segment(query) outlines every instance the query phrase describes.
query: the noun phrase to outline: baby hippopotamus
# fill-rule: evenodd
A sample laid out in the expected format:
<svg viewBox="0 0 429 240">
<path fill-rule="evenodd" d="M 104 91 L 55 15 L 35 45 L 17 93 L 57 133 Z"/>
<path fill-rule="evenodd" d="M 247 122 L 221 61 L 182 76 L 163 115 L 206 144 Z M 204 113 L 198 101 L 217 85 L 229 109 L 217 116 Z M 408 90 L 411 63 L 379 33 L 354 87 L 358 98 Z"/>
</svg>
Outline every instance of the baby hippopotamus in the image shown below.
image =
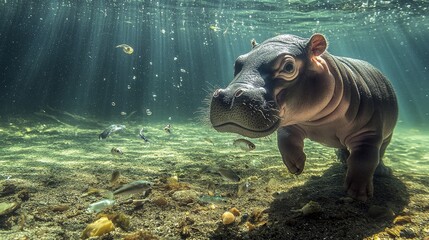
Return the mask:
<svg viewBox="0 0 429 240">
<path fill-rule="evenodd" d="M 221 132 L 232 132 L 253 138 L 266 136 L 277 130 L 279 151 L 285 164 L 291 173 L 299 174 L 303 171 L 306 157 L 303 151 L 305 137 L 306 138 L 337 149 L 339 158 L 347 164 L 345 187 L 349 195 L 360 200 L 365 200 L 373 195 L 373 174 L 388 175 L 392 171 L 384 166 L 381 159 L 392 137 L 398 114 L 397 100 L 392 86 L 383 74 L 367 62 L 349 58 L 333 56 L 327 52 L 327 41 L 322 34 L 315 34 L 308 39 L 292 35 L 281 35 L 267 40 L 261 44 L 253 44 L 253 49 L 248 53 L 237 57 L 234 68 L 234 80 L 224 89 L 218 89 L 214 91 L 210 107 L 210 120 L 214 128 Z"/>
</svg>

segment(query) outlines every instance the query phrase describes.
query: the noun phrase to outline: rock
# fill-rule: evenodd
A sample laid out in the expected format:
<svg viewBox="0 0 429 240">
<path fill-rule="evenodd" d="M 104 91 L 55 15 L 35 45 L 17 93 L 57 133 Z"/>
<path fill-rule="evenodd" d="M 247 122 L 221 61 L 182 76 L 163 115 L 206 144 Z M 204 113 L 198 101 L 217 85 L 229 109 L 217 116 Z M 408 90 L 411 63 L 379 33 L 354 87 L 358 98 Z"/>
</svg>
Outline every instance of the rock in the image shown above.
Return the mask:
<svg viewBox="0 0 429 240">
<path fill-rule="evenodd" d="M 16 202 L 0 202 L 0 216 L 9 214 L 17 210 L 20 206 L 20 204 Z"/>
<path fill-rule="evenodd" d="M 368 211 L 368 215 L 372 218 L 376 219 L 379 218 L 393 218 L 394 214 L 393 210 L 387 207 L 377 206 L 378 205 L 372 205 L 369 209 Z"/>
<path fill-rule="evenodd" d="M 88 225 L 83 232 L 81 236 L 82 239 L 85 239 L 96 236 L 100 236 L 106 233 L 113 231 L 115 228 L 111 220 L 110 220 L 106 217 L 101 217 L 101 218 L 94 222 Z"/>
<path fill-rule="evenodd" d="M 172 199 L 182 204 L 187 204 L 195 202 L 198 200 L 198 194 L 196 191 L 192 190 L 179 190 L 181 191 L 177 191 L 172 194 Z"/>
</svg>

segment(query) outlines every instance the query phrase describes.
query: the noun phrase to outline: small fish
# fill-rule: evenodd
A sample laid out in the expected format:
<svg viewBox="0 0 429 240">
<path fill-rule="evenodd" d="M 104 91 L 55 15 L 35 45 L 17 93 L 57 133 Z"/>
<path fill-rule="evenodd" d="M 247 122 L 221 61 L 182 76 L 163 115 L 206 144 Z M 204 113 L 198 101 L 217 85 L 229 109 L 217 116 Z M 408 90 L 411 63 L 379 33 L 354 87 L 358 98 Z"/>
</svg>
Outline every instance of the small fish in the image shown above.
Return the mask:
<svg viewBox="0 0 429 240">
<path fill-rule="evenodd" d="M 209 29 L 215 32 L 217 32 L 221 30 L 217 25 L 213 25 L 213 24 L 209 26 Z"/>
<path fill-rule="evenodd" d="M 149 142 L 149 140 L 144 136 L 143 132 L 143 128 L 142 128 L 139 133 L 139 135 L 145 142 Z"/>
<path fill-rule="evenodd" d="M 223 203 L 227 202 L 227 199 L 223 197 L 219 196 L 211 196 L 207 195 L 203 195 L 199 197 L 198 200 L 203 203 Z"/>
<path fill-rule="evenodd" d="M 219 174 L 226 180 L 234 182 L 240 182 L 241 178 L 232 170 L 228 168 L 219 168 L 218 171 Z"/>
<path fill-rule="evenodd" d="M 164 127 L 164 131 L 167 133 L 171 134 L 171 126 L 172 125 L 168 124 Z"/>
<path fill-rule="evenodd" d="M 121 45 L 117 45 L 116 48 L 122 48 L 123 52 L 127 54 L 132 54 L 134 51 L 134 49 L 130 46 L 126 44 L 119 44 Z"/>
<path fill-rule="evenodd" d="M 99 140 L 104 139 L 105 139 L 115 132 L 124 130 L 126 127 L 124 125 L 114 124 L 107 128 L 100 134 L 99 135 Z"/>
<path fill-rule="evenodd" d="M 135 181 L 128 184 L 126 184 L 121 187 L 113 192 L 114 195 L 118 195 L 133 194 L 143 192 L 149 190 L 153 185 L 153 183 L 148 181 L 140 180 L 139 181 Z"/>
<path fill-rule="evenodd" d="M 246 178 L 246 181 L 238 185 L 237 194 L 237 196 L 241 196 L 249 191 L 250 187 L 250 184 L 248 180 Z"/>
<path fill-rule="evenodd" d="M 256 147 L 253 143 L 248 140 L 244 139 L 237 139 L 235 140 L 234 140 L 233 144 L 235 147 L 239 147 L 241 149 L 245 151 L 251 151 L 255 149 Z"/>
<path fill-rule="evenodd" d="M 121 175 L 119 170 L 114 170 L 112 173 L 110 181 L 111 184 L 113 184 L 119 179 L 120 175 Z"/>
<path fill-rule="evenodd" d="M 111 151 L 112 155 L 116 156 L 120 156 L 124 154 L 122 150 L 118 148 L 114 147 L 111 149 Z"/>
</svg>

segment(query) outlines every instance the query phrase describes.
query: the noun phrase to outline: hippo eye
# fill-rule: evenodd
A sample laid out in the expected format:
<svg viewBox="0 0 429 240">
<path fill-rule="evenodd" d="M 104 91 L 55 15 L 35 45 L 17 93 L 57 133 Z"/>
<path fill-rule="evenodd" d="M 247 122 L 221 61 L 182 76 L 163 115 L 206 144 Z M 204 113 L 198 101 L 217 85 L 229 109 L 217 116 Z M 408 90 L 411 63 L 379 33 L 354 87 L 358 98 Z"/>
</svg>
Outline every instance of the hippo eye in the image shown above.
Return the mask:
<svg viewBox="0 0 429 240">
<path fill-rule="evenodd" d="M 295 79 L 297 76 L 299 71 L 298 71 L 294 57 L 290 56 L 291 55 L 286 55 L 283 60 L 283 66 L 280 73 L 279 72 L 279 77 L 281 77 L 288 81 Z"/>
<path fill-rule="evenodd" d="M 234 76 L 235 76 L 242 70 L 243 64 L 242 62 L 238 61 L 236 61 L 234 65 Z"/>
<path fill-rule="evenodd" d="M 293 63 L 289 62 L 291 63 L 286 63 L 283 68 L 283 72 L 284 70 L 285 72 L 289 73 L 293 72 L 294 68 L 294 67 Z"/>
<path fill-rule="evenodd" d="M 240 55 L 242 56 L 239 56 L 236 60 L 234 64 L 234 76 L 236 76 L 242 69 L 244 65 L 244 60 L 245 62 L 246 56 L 244 55 Z"/>
</svg>

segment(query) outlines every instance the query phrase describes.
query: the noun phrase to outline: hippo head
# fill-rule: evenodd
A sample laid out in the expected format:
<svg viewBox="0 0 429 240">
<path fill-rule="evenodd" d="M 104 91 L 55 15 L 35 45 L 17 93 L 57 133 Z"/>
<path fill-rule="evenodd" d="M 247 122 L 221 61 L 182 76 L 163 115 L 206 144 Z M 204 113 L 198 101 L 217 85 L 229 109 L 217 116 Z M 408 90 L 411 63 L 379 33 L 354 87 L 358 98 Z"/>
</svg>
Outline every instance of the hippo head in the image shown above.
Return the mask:
<svg viewBox="0 0 429 240">
<path fill-rule="evenodd" d="M 308 78 L 308 73 L 311 68 L 311 57 L 317 57 L 326 50 L 326 39 L 320 34 L 314 34 L 310 40 L 291 35 L 281 35 L 267 40 L 259 45 L 253 44 L 253 49 L 248 53 L 238 57 L 234 66 L 234 77 L 231 83 L 224 89 L 218 89 L 214 91 L 210 106 L 210 120 L 214 128 L 221 132 L 232 132 L 253 138 L 266 136 L 272 133 L 281 125 L 285 125 L 285 118 L 290 119 L 286 115 L 291 115 L 295 113 L 289 110 L 298 107 L 300 100 L 307 97 L 312 98 L 302 91 L 307 85 L 301 79 Z"/>
</svg>

